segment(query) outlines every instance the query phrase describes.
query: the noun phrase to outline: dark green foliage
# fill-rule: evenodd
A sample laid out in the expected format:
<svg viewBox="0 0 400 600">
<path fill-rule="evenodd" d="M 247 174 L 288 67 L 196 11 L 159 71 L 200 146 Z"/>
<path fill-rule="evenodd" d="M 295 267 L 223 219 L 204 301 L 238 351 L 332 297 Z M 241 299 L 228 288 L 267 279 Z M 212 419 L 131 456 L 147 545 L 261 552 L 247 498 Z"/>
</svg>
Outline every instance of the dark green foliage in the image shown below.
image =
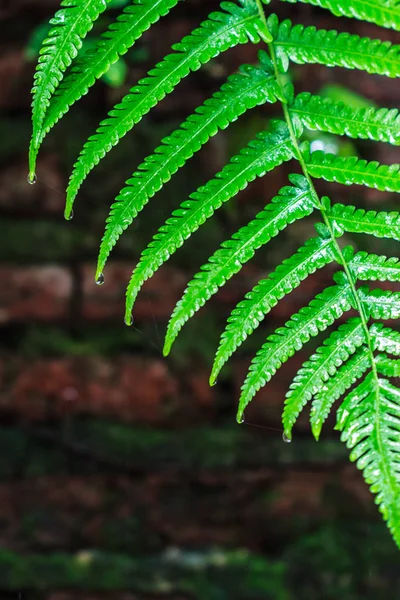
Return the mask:
<svg viewBox="0 0 400 600">
<path fill-rule="evenodd" d="M 244 65 L 226 84 L 181 124 L 137 169 L 112 204 L 100 250 L 96 277 L 100 277 L 115 243 L 147 203 L 210 138 L 239 118 L 246 111 L 266 103 L 279 103 L 284 117 L 270 122 L 268 129 L 257 134 L 220 172 L 181 203 L 144 250 L 128 286 L 125 321 L 131 323 L 135 300 L 143 284 L 220 207 L 254 180 L 289 160 L 301 174 L 290 175 L 290 183 L 247 225 L 243 227 L 217 249 L 188 285 L 171 318 L 164 347 L 167 354 L 183 325 L 261 248 L 290 224 L 313 213 L 318 215 L 317 233 L 246 294 L 230 316 L 217 351 L 210 382 L 214 383 L 223 365 L 278 302 L 317 270 L 336 263 L 334 282 L 271 334 L 256 355 L 243 385 L 238 414 L 239 422 L 255 393 L 271 379 L 278 369 L 310 340 L 342 320 L 298 371 L 287 393 L 283 415 L 284 435 L 290 440 L 296 419 L 307 403 L 311 406 L 311 428 L 317 440 L 335 401 L 345 396 L 338 412 L 338 428 L 373 493 L 396 542 L 400 546 L 400 391 L 386 379 L 400 375 L 399 361 L 387 355 L 400 356 L 400 334 L 371 321 L 400 318 L 400 292 L 359 286 L 359 281 L 400 282 L 399 259 L 356 251 L 343 243 L 344 233 L 360 233 L 399 241 L 400 213 L 375 212 L 335 203 L 317 194 L 313 179 L 378 189 L 387 192 L 400 192 L 400 167 L 313 150 L 303 137 L 304 128 L 354 138 L 400 145 L 399 111 L 386 108 L 358 108 L 349 102 L 338 102 L 307 93 L 296 95 L 288 76 L 289 63 L 334 66 L 394 78 L 400 77 L 400 46 L 388 42 L 279 21 L 277 15 L 265 16 L 261 0 L 239 0 L 225 3 L 189 35 L 118 103 L 84 146 L 74 166 L 67 191 L 66 218 L 70 217 L 76 194 L 89 173 L 137 122 L 191 73 L 236 44 L 262 43 L 258 66 Z M 44 137 L 75 101 L 158 19 L 174 7 L 178 0 L 133 0 L 100 40 L 99 46 L 83 56 L 65 73 L 80 49 L 82 40 L 107 3 L 100 0 L 64 2 L 43 51 L 35 79 L 33 111 L 33 133 L 30 155 L 30 177 L 33 181 L 37 154 Z M 355 18 L 384 27 L 400 30 L 400 3 L 396 0 L 303 0 L 340 16 Z"/>
</svg>

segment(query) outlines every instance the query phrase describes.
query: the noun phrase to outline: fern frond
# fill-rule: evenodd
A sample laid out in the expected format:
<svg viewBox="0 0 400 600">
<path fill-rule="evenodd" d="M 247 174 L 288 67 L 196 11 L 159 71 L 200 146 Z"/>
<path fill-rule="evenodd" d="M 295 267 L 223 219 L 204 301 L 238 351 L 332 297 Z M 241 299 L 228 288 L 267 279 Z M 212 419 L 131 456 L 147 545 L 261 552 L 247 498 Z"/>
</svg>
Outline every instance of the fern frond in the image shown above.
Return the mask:
<svg viewBox="0 0 400 600">
<path fill-rule="evenodd" d="M 400 317 L 400 292 L 385 291 L 380 289 L 369 290 L 368 288 L 364 287 L 359 289 L 359 297 L 364 307 L 373 319 L 379 319 L 383 320 L 392 319 L 396 319 Z"/>
<path fill-rule="evenodd" d="M 339 33 L 334 30 L 318 30 L 313 26 L 293 25 L 288 19 L 280 23 L 276 15 L 271 15 L 268 20 L 268 26 L 273 38 L 273 45 L 283 51 L 293 62 L 299 64 L 314 63 L 332 67 L 336 66 L 351 69 L 355 69 L 394 78 L 400 76 L 400 45 L 396 45 L 376 39 L 361 37 L 347 33 Z"/>
<path fill-rule="evenodd" d="M 218 290 L 229 279 L 241 269 L 242 265 L 253 257 L 256 250 L 266 243 L 292 222 L 311 213 L 314 208 L 307 181 L 300 175 L 293 175 L 290 180 L 298 186 L 302 185 L 307 195 L 301 200 L 303 204 L 294 211 L 293 198 L 283 197 L 286 202 L 278 205 L 276 198 L 248 225 L 241 229 L 214 254 L 189 283 L 181 299 L 177 304 L 172 314 L 165 338 L 165 351 L 169 353 L 172 345 L 183 326 Z M 263 308 L 267 309 L 268 303 L 267 296 L 275 291 L 275 303 L 283 290 L 285 294 L 317 269 L 334 260 L 331 240 L 310 239 L 293 257 L 284 261 L 269 278 L 257 286 L 258 293 L 262 291 L 264 297 Z M 281 285 L 276 290 L 276 284 L 279 279 Z M 299 197 L 295 201 L 299 204 Z M 281 192 L 286 193 L 284 188 Z"/>
<path fill-rule="evenodd" d="M 224 129 L 246 111 L 266 102 L 275 102 L 280 95 L 276 80 L 269 71 L 261 55 L 262 66 L 256 67 L 246 65 L 241 68 L 239 73 L 231 76 L 226 84 L 181 124 L 180 128 L 163 140 L 162 144 L 140 165 L 117 198 L 111 209 L 98 257 L 97 276 L 103 271 L 106 261 L 113 247 L 122 233 L 129 225 L 150 199 L 195 152 L 220 130 Z"/>
<path fill-rule="evenodd" d="M 331 378 L 327 380 L 322 389 L 316 394 L 311 406 L 310 421 L 312 430 L 314 437 L 318 440 L 323 426 L 335 401 L 339 399 L 354 383 L 364 375 L 368 368 L 371 368 L 371 359 L 369 350 L 365 345 L 357 350 L 355 354 L 344 363 Z"/>
<path fill-rule="evenodd" d="M 45 136 L 74 103 L 79 100 L 102 75 L 106 73 L 111 65 L 117 61 L 120 56 L 124 55 L 150 26 L 167 14 L 180 0 L 134 0 L 132 4 L 128 5 L 118 17 L 101 36 L 98 45 L 92 50 L 88 51 L 78 58 L 55 92 L 48 109 L 40 137 L 36 141 L 36 148 L 37 152 Z"/>
<path fill-rule="evenodd" d="M 351 307 L 350 298 L 350 288 L 348 283 L 327 288 L 305 307 L 291 317 L 284 327 L 277 329 L 274 334 L 268 337 L 266 342 L 258 352 L 251 365 L 242 389 L 237 416 L 238 423 L 242 421 L 243 415 L 247 406 L 256 393 L 267 383 L 281 366 L 312 337 L 328 328 Z"/>
<path fill-rule="evenodd" d="M 381 323 L 374 323 L 370 329 L 370 334 L 373 345 L 375 350 L 382 352 L 386 352 L 396 356 L 400 356 L 400 333 L 388 327 L 384 327 Z"/>
<path fill-rule="evenodd" d="M 338 17 L 343 16 L 373 23 L 383 27 L 400 31 L 400 5 L 398 0 L 350 0 L 320 0 L 282 0 L 284 1 L 294 3 L 298 1 L 327 9 L 333 14 Z"/>
<path fill-rule="evenodd" d="M 290 113 L 297 116 L 305 127 L 309 129 L 329 132 L 338 135 L 346 135 L 352 138 L 365 139 L 386 142 L 395 145 L 400 145 L 400 118 L 398 110 L 394 109 L 381 108 L 377 109 L 372 107 L 366 108 L 356 108 L 349 106 L 342 102 L 336 102 L 329 99 L 307 93 L 301 93 L 295 99 L 290 109 Z"/>
<path fill-rule="evenodd" d="M 400 213 L 394 211 L 389 213 L 384 211 L 377 212 L 375 211 L 367 211 L 363 209 L 359 209 L 351 205 L 345 205 L 338 203 L 327 209 L 327 216 L 331 223 L 336 225 L 344 231 L 348 232 L 370 234 L 376 237 L 392 239 L 400 241 Z"/>
<path fill-rule="evenodd" d="M 90 138 L 82 150 L 72 172 L 67 192 L 66 217 L 70 215 L 74 199 L 82 183 L 89 173 L 123 136 L 155 105 L 174 89 L 179 82 L 191 72 L 195 71 L 221 53 L 237 45 L 250 41 L 256 43 L 261 40 L 270 42 L 270 35 L 260 19 L 256 3 L 249 0 L 240 0 L 240 6 L 231 2 L 222 2 L 223 12 L 211 13 L 208 19 L 179 43 L 174 46 L 174 53 L 170 54 L 149 73 L 148 77 L 140 81 L 109 114 L 107 118 L 100 124 L 95 135 Z"/>
<path fill-rule="evenodd" d="M 398 441 L 400 429 L 400 391 L 384 379 L 380 379 L 378 386 L 369 387 L 368 394 L 363 388 L 360 394 L 356 393 L 344 401 L 338 412 L 338 420 L 336 428 L 342 432 L 341 438 L 351 450 L 350 459 L 357 462 L 357 467 L 362 470 L 365 479 L 371 490 L 376 496 L 376 502 L 397 544 L 400 545 L 400 442 Z"/>
<path fill-rule="evenodd" d="M 400 192 L 400 165 L 396 164 L 390 165 L 382 165 L 375 161 L 370 162 L 356 157 L 341 157 L 318 150 L 312 153 L 305 151 L 304 156 L 307 168 L 311 176 L 346 185 L 362 185 L 383 191 Z"/>
<path fill-rule="evenodd" d="M 293 426 L 302 410 L 307 403 L 316 393 L 320 392 L 324 383 L 337 372 L 338 368 L 366 341 L 363 324 L 360 318 L 352 318 L 331 334 L 302 367 L 298 371 L 292 383 L 286 396 L 283 414 L 283 423 L 285 435 L 290 439 Z"/>
<path fill-rule="evenodd" d="M 340 67 L 393 78 L 400 77 L 400 44 L 280 21 L 275 14 L 267 18 L 262 8 L 271 0 L 223 0 L 220 9 L 180 41 L 109 113 L 83 147 L 74 166 L 67 191 L 65 215 L 69 219 L 77 193 L 89 173 L 126 134 L 184 78 L 224 52 L 240 44 L 266 42 L 267 50 L 260 53 L 259 66 L 245 65 L 159 145 L 134 172 L 112 204 L 101 244 L 97 267 L 98 284 L 103 281 L 102 272 L 115 243 L 147 203 L 206 142 L 251 108 L 278 101 L 285 119 L 273 121 L 215 175 L 176 209 L 143 251 L 127 289 L 125 322 L 131 324 L 133 305 L 143 284 L 213 213 L 256 178 L 295 158 L 302 175 L 290 175 L 290 183 L 249 223 L 237 231 L 214 252 L 189 283 L 170 317 L 163 354 L 167 354 L 182 327 L 257 251 L 290 224 L 318 210 L 322 220 L 314 226 L 318 232 L 249 291 L 232 312 L 221 338 L 210 378 L 211 385 L 230 356 L 259 325 L 267 313 L 315 271 L 335 261 L 339 269 L 332 277 L 336 284 L 326 289 L 268 336 L 253 360 L 242 388 L 237 417 L 240 423 L 251 399 L 292 356 L 312 338 L 327 330 L 350 309 L 357 314 L 331 332 L 296 373 L 286 395 L 283 417 L 284 435 L 290 440 L 294 424 L 307 403 L 311 403 L 311 428 L 317 439 L 335 401 L 344 396 L 336 424 L 370 487 L 400 548 L 400 390 L 381 377 L 400 377 L 400 332 L 371 321 L 400 318 L 400 292 L 359 287 L 359 281 L 400 282 L 400 259 L 355 251 L 352 246 L 341 247 L 337 239 L 347 231 L 400 241 L 400 212 L 369 211 L 332 203 L 327 197 L 319 197 L 311 178 L 317 178 L 346 185 L 361 185 L 387 192 L 400 192 L 400 164 L 385 165 L 349 156 L 312 152 L 310 143 L 299 143 L 303 128 L 400 146 L 400 111 L 373 107 L 348 93 L 341 102 L 308 93 L 296 95 L 289 71 L 290 63 Z M 64 114 L 156 21 L 169 12 L 180 0 L 123 0 L 125 8 L 90 51 L 79 53 L 86 35 L 111 0 L 63 0 L 40 56 L 33 89 L 33 132 L 29 155 L 29 183 L 34 183 L 37 152 L 45 136 Z M 400 31 L 400 0 L 298 0 L 330 11 L 333 15 L 349 17 Z"/>
<path fill-rule="evenodd" d="M 379 256 L 374 254 L 370 254 L 366 252 L 358 252 L 352 259 L 349 264 L 349 266 L 352 271 L 359 280 L 368 281 L 382 281 L 400 282 L 400 262 L 398 258 L 394 257 L 388 258 L 385 256 Z"/>
<path fill-rule="evenodd" d="M 227 164 L 221 172 L 194 193 L 173 214 L 160 229 L 153 240 L 143 252 L 132 278 L 128 290 L 128 308 L 130 309 L 141 286 L 198 228 L 207 219 L 224 203 L 230 199 L 257 177 L 261 177 L 267 172 L 293 157 L 293 145 L 286 125 L 280 121 L 272 121 L 268 132 L 261 133 Z M 130 321 L 130 313 L 127 309 L 127 320 Z"/>
<path fill-rule="evenodd" d="M 40 143 L 45 115 L 50 103 L 50 99 L 61 80 L 65 71 L 77 54 L 82 45 L 82 40 L 92 28 L 94 22 L 107 7 L 109 0 L 63 0 L 61 4 L 62 9 L 58 11 L 50 22 L 54 26 L 51 30 L 41 49 L 38 66 L 34 78 L 32 110 L 32 119 L 33 129 L 30 152 L 29 178 L 33 182 L 35 175 L 35 161 L 38 147 Z"/>
</svg>

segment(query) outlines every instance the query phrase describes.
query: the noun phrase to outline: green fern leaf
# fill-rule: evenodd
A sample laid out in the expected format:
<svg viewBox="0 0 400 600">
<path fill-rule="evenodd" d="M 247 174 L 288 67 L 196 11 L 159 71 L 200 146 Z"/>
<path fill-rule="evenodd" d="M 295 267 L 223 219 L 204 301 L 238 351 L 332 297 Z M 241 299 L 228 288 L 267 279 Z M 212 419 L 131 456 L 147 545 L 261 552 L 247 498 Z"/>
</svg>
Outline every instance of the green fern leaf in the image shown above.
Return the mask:
<svg viewBox="0 0 400 600">
<path fill-rule="evenodd" d="M 371 371 L 360 383 L 358 383 L 350 393 L 346 395 L 338 409 L 335 429 L 337 430 L 346 423 L 351 411 L 359 402 L 361 400 L 365 398 L 370 394 L 374 379 L 374 375 Z"/>
<path fill-rule="evenodd" d="M 321 0 L 285 0 L 283 1 L 294 3 L 299 1 L 326 9 L 333 13 L 336 16 L 343 16 L 373 23 L 386 28 L 400 30 L 400 5 L 398 0 L 350 0 Z"/>
<path fill-rule="evenodd" d="M 351 450 L 350 459 L 357 462 L 357 467 L 362 470 L 365 479 L 371 490 L 376 496 L 376 501 L 384 518 L 387 522 L 396 543 L 400 546 L 400 445 L 398 439 L 400 428 L 400 391 L 384 379 L 380 379 L 378 384 L 372 392 L 370 386 L 368 394 L 363 388 L 360 394 L 354 394 L 350 400 L 346 399 L 338 413 L 338 420 L 337 427 L 342 433 L 341 438 Z"/>
<path fill-rule="evenodd" d="M 327 209 L 327 216 L 331 223 L 336 226 L 347 232 L 361 233 L 373 235 L 376 237 L 392 239 L 400 241 L 400 214 L 394 211 L 389 213 L 384 211 L 377 212 L 375 211 L 366 211 L 363 209 L 358 209 L 350 204 L 348 206 L 338 203 Z"/>
<path fill-rule="evenodd" d="M 347 283 L 327 288 L 320 294 L 306 307 L 301 309 L 298 313 L 294 314 L 284 327 L 277 329 L 274 334 L 268 337 L 266 342 L 258 352 L 251 365 L 242 389 L 237 416 L 238 423 L 242 421 L 244 412 L 247 406 L 256 393 L 267 383 L 281 366 L 312 337 L 325 330 L 346 311 L 350 309 L 350 289 Z"/>
<path fill-rule="evenodd" d="M 270 131 L 258 134 L 237 156 L 233 157 L 226 167 L 204 186 L 190 196 L 161 228 L 147 248 L 143 252 L 132 278 L 127 292 L 128 300 L 128 306 L 126 319 L 129 323 L 131 319 L 130 309 L 141 286 L 198 228 L 207 219 L 222 205 L 247 186 L 249 182 L 271 170 L 276 166 L 293 158 L 293 147 L 287 127 L 282 121 L 272 121 L 270 127 Z"/>
<path fill-rule="evenodd" d="M 380 256 L 363 252 L 358 252 L 350 262 L 349 266 L 356 277 L 360 280 L 373 280 L 399 282 L 400 280 L 400 262 L 398 258 L 394 257 L 388 258 L 385 256 Z"/>
<path fill-rule="evenodd" d="M 353 138 L 368 139 L 385 142 L 395 145 L 400 145 L 400 118 L 399 113 L 396 109 L 378 108 L 357 108 L 351 107 L 342 102 L 336 102 L 329 99 L 303 92 L 296 97 L 293 104 L 290 108 L 290 113 L 297 116 L 305 127 L 312 130 L 324 131 L 339 135 L 346 135 Z"/>
<path fill-rule="evenodd" d="M 380 355 L 376 357 L 376 364 L 378 372 L 383 375 L 387 377 L 400 377 L 400 361 L 388 358 L 386 355 Z"/>
<path fill-rule="evenodd" d="M 365 287 L 359 289 L 358 295 L 363 305 L 373 319 L 396 319 L 400 317 L 400 292 L 394 292 L 377 289 L 371 290 Z"/>
<path fill-rule="evenodd" d="M 302 367 L 298 371 L 287 393 L 283 415 L 283 423 L 285 435 L 290 440 L 293 426 L 298 416 L 306 404 L 316 393 L 320 392 L 325 382 L 336 373 L 338 368 L 366 341 L 363 324 L 360 318 L 352 318 L 347 323 L 340 326 L 338 330 L 333 332 Z"/>
<path fill-rule="evenodd" d="M 293 25 L 288 19 L 280 24 L 276 15 L 271 15 L 268 20 L 268 26 L 273 38 L 273 45 L 282 51 L 294 62 L 298 64 L 313 63 L 332 67 L 336 66 L 364 71 L 373 74 L 385 75 L 393 78 L 400 77 L 400 45 L 393 45 L 388 42 L 383 42 L 378 39 L 372 39 L 335 31 L 318 30 L 313 26 Z"/>
<path fill-rule="evenodd" d="M 311 176 L 346 185 L 362 185 L 384 191 L 400 192 L 400 165 L 395 164 L 391 165 L 382 165 L 375 161 L 371 162 L 353 157 L 339 157 L 333 154 L 327 154 L 320 150 L 310 153 L 305 150 L 304 155 L 308 170 Z"/>
<path fill-rule="evenodd" d="M 365 346 L 358 349 L 354 355 L 342 365 L 332 377 L 328 379 L 324 386 L 316 395 L 312 403 L 310 419 L 313 435 L 318 441 L 323 426 L 335 401 L 341 397 L 355 382 L 363 376 L 367 369 L 371 367 L 371 359 L 369 349 Z M 365 341 L 361 338 L 360 342 Z"/>
<path fill-rule="evenodd" d="M 150 199 L 195 152 L 220 130 L 224 129 L 246 111 L 266 102 L 275 102 L 280 94 L 276 80 L 269 72 L 265 63 L 265 68 L 244 65 L 238 74 L 232 75 L 225 84 L 174 132 L 141 164 L 118 196 L 111 210 L 100 249 L 97 268 L 97 278 L 103 270 L 107 259 L 113 247 L 122 233 L 129 225 Z"/>
<path fill-rule="evenodd" d="M 191 72 L 195 71 L 221 53 L 237 45 L 250 41 L 257 43 L 261 39 L 266 42 L 270 42 L 270 35 L 260 19 L 256 4 L 248 0 L 241 0 L 239 6 L 230 2 L 222 2 L 223 12 L 212 13 L 207 21 L 180 42 L 174 46 L 175 52 L 169 55 L 150 72 L 148 77 L 139 82 L 109 114 L 107 118 L 100 124 L 95 135 L 91 137 L 85 145 L 73 169 L 67 192 L 66 217 L 70 215 L 74 199 L 82 183 L 89 173 L 123 136 L 155 105 L 174 89 L 179 82 Z"/>
<path fill-rule="evenodd" d="M 400 356 L 400 333 L 390 328 L 384 327 L 381 323 L 377 323 L 372 325 L 370 332 L 371 339 L 375 350 L 382 352 L 386 352 L 392 354 L 396 356 Z"/>
<path fill-rule="evenodd" d="M 126 53 L 147 29 L 161 17 L 166 15 L 180 0 L 135 0 L 132 4 L 128 5 L 117 19 L 101 37 L 97 46 L 80 57 L 58 87 L 51 101 L 40 137 L 36 142 L 37 149 L 45 136 L 76 101 L 86 94 L 95 81 L 107 72 L 111 65 L 117 61 L 119 57 Z"/>
<path fill-rule="evenodd" d="M 34 181 L 37 149 L 41 141 L 43 122 L 50 103 L 50 99 L 61 80 L 65 71 L 77 54 L 82 45 L 82 40 L 92 28 L 94 22 L 107 7 L 107 3 L 111 0 L 63 0 L 61 4 L 63 8 L 56 13 L 50 23 L 54 25 L 43 45 L 40 55 L 39 63 L 35 74 L 33 90 L 32 114 L 33 132 L 31 141 L 29 175 L 30 181 Z"/>
</svg>

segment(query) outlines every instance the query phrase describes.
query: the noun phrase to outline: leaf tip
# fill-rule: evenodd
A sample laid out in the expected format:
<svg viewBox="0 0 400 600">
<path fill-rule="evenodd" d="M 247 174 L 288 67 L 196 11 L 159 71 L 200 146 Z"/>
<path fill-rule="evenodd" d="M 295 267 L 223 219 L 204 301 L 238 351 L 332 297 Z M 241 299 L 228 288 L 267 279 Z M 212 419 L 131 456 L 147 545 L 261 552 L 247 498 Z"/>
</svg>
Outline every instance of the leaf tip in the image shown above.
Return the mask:
<svg viewBox="0 0 400 600">
<path fill-rule="evenodd" d="M 245 422 L 244 415 L 244 410 L 243 410 L 239 408 L 239 409 L 236 416 L 236 420 L 239 425 L 243 424 Z"/>
<path fill-rule="evenodd" d="M 127 311 L 125 314 L 124 321 L 126 326 L 130 327 L 133 323 L 133 319 L 132 315 L 130 311 Z"/>
<path fill-rule="evenodd" d="M 166 357 L 168 356 L 171 350 L 172 344 L 172 342 L 168 339 L 167 338 L 164 344 L 163 351 L 163 356 Z"/>
</svg>

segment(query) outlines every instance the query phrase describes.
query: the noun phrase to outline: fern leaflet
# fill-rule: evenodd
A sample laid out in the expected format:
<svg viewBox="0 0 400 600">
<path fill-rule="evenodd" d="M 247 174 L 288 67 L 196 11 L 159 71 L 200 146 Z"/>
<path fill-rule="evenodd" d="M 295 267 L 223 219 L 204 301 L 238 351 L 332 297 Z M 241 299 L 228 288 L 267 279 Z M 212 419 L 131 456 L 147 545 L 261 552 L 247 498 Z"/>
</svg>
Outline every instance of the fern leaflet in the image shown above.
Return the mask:
<svg viewBox="0 0 400 600">
<path fill-rule="evenodd" d="M 346 185 L 362 185 L 384 191 L 400 192 L 400 165 L 395 164 L 391 165 L 381 165 L 375 161 L 371 162 L 353 157 L 339 157 L 333 154 L 327 154 L 319 150 L 311 153 L 305 152 L 304 154 L 307 167 L 311 176 L 317 178 L 322 178 L 328 181 L 340 183 Z"/>
<path fill-rule="evenodd" d="M 338 203 L 328 208 L 327 217 L 332 224 L 337 226 L 344 231 L 356 233 L 364 233 L 373 235 L 377 237 L 392 239 L 400 241 L 400 214 L 397 212 L 386 212 L 366 211 L 363 209 L 358 209 L 353 206 L 346 206 Z"/>
<path fill-rule="evenodd" d="M 348 0 L 283 0 L 292 3 L 299 1 L 321 7 L 329 10 L 336 16 L 344 16 L 374 23 L 380 26 L 400 31 L 400 6 L 398 0 L 351 0 L 350 4 Z"/>
<path fill-rule="evenodd" d="M 388 42 L 383 42 L 377 39 L 364 38 L 346 33 L 339 33 L 334 30 L 329 31 L 317 29 L 313 26 L 305 27 L 301 25 L 293 26 L 289 19 L 280 23 L 276 15 L 271 15 L 268 20 L 269 29 L 273 38 L 273 45 L 281 50 L 296 64 L 315 63 L 332 67 L 336 66 L 351 69 L 355 69 L 394 78 L 400 76 L 400 45 L 393 45 Z"/>
<path fill-rule="evenodd" d="M 302 93 L 296 97 L 290 109 L 290 113 L 298 117 L 304 126 L 312 130 L 324 131 L 339 135 L 345 135 L 358 139 L 368 139 L 386 142 L 396 145 L 400 145 L 400 118 L 397 109 L 377 108 L 351 108 L 342 102 L 337 102 L 307 93 Z"/>
<path fill-rule="evenodd" d="M 390 328 L 385 327 L 381 324 L 373 324 L 370 330 L 371 336 L 374 346 L 374 350 L 377 350 L 381 352 L 386 352 L 392 354 L 396 356 L 400 356 L 400 333 Z"/>
<path fill-rule="evenodd" d="M 107 7 L 107 3 L 111 0 L 64 0 L 61 4 L 63 8 L 57 12 L 50 22 L 54 27 L 50 32 L 42 47 L 38 66 L 35 75 L 33 90 L 32 115 L 33 131 L 30 152 L 29 178 L 32 182 L 35 177 L 35 165 L 37 150 L 41 142 L 43 122 L 50 102 L 50 98 L 59 84 L 65 71 L 77 54 L 82 45 L 82 40 L 92 28 L 94 22 Z"/>
<path fill-rule="evenodd" d="M 350 262 L 349 265 L 352 271 L 358 280 L 376 281 L 375 280 L 383 281 L 400 282 L 400 262 L 398 258 L 394 257 L 388 258 L 385 256 L 380 256 L 364 252 L 360 252 L 355 255 Z"/>
</svg>

